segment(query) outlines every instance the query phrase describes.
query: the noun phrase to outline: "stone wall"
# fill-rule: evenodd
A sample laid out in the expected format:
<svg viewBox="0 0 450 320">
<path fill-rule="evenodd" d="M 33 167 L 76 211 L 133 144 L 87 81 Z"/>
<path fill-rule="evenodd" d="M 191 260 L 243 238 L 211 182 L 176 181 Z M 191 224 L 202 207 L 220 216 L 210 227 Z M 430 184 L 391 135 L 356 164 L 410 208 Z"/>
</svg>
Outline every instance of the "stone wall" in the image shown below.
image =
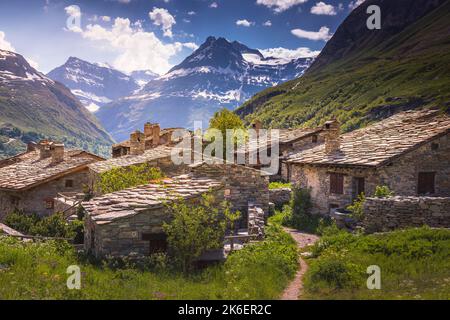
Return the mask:
<svg viewBox="0 0 450 320">
<path fill-rule="evenodd" d="M 274 203 L 277 208 L 282 208 L 284 204 L 285 204 L 289 203 L 291 196 L 292 190 L 289 188 L 279 188 L 275 189 L 270 189 L 269 192 L 269 199 L 271 203 Z"/>
<path fill-rule="evenodd" d="M 264 211 L 259 207 L 253 204 L 254 203 L 249 203 L 248 206 L 248 234 L 254 236 L 256 240 L 263 240 L 264 238 L 265 221 L 266 216 Z"/>
<path fill-rule="evenodd" d="M 247 223 L 247 219 L 246 215 L 248 207 L 248 203 L 251 202 L 260 207 L 264 212 L 268 212 L 269 208 L 269 182 L 267 176 L 262 176 L 260 171 L 244 166 L 232 164 L 204 164 L 192 166 L 192 173 L 199 177 L 203 176 L 221 181 L 225 187 L 225 197 L 232 205 L 233 210 L 240 210 L 243 216 L 241 226 L 246 227 Z"/>
<path fill-rule="evenodd" d="M 387 231 L 400 228 L 415 227 L 419 227 L 425 225 L 432 227 L 450 228 L 450 197 L 414 197 L 397 196 L 389 198 L 367 198 L 364 207 L 364 219 L 362 223 L 368 232 L 374 232 Z"/>
<path fill-rule="evenodd" d="M 83 192 L 83 188 L 88 185 L 89 181 L 88 176 L 88 169 L 85 169 L 79 172 L 69 174 L 57 179 L 49 181 L 26 191 L 0 191 L 0 221 L 2 221 L 5 215 L 15 210 L 16 209 L 21 210 L 28 214 L 36 213 L 42 216 L 47 216 L 53 214 L 54 210 L 53 208 L 49 209 L 46 206 L 46 200 L 53 201 L 59 192 Z M 66 187 L 66 180 L 73 180 L 73 187 Z"/>
</svg>

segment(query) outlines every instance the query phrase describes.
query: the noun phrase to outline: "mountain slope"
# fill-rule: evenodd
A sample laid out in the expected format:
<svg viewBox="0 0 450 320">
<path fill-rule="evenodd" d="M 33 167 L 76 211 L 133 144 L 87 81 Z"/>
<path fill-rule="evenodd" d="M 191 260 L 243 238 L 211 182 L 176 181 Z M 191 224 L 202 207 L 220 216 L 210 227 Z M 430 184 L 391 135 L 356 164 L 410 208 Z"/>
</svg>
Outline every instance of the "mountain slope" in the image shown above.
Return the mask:
<svg viewBox="0 0 450 320">
<path fill-rule="evenodd" d="M 21 55 L 8 51 L 0 50 L 0 157 L 5 156 L 24 149 L 25 143 L 35 139 L 46 137 L 57 139 L 71 146 L 83 147 L 100 154 L 106 154 L 113 141 L 109 135 L 101 126 L 93 115 L 88 112 L 65 86 L 48 78 L 31 67 Z"/>
<path fill-rule="evenodd" d="M 237 109 L 236 113 L 248 121 L 258 118 L 267 126 L 280 127 L 317 125 L 335 115 L 343 124 L 343 129 L 347 131 L 388 116 L 402 110 L 426 107 L 439 107 L 448 108 L 450 97 L 448 89 L 450 85 L 450 2 L 443 0 L 368 0 L 353 11 L 341 25 L 303 77 L 261 92 Z M 372 4 L 380 5 L 382 15 L 382 30 L 370 30 L 366 28 L 366 7 Z"/>
<path fill-rule="evenodd" d="M 192 127 L 195 121 L 202 121 L 205 126 L 213 113 L 223 107 L 234 109 L 257 92 L 277 84 L 301 76 L 313 60 L 312 58 L 302 58 L 294 60 L 287 60 L 265 57 L 257 50 L 251 49 L 237 42 L 230 42 L 223 38 L 209 37 L 203 45 L 181 63 L 173 68 L 166 74 L 151 81 L 141 90 L 132 96 L 121 99 L 105 106 L 96 115 L 107 130 L 118 140 L 124 140 L 132 130 L 142 128 L 144 123 L 149 120 L 160 122 L 163 127 Z"/>
<path fill-rule="evenodd" d="M 51 71 L 47 75 L 48 77 L 63 84 L 69 88 L 72 92 L 91 112 L 95 112 L 102 106 L 114 100 L 131 94 L 136 90 L 140 88 L 136 81 L 131 77 L 106 65 L 93 64 L 74 57 L 70 57 L 65 64 Z"/>
</svg>

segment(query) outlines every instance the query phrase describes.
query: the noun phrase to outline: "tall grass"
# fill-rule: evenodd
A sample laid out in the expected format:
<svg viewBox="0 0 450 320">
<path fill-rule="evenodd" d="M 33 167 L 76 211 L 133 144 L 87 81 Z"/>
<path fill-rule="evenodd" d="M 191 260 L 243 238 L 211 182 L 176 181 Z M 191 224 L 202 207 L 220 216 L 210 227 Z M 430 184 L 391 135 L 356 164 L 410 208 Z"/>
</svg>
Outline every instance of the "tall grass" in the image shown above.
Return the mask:
<svg viewBox="0 0 450 320">
<path fill-rule="evenodd" d="M 432 229 L 424 226 L 423 228 L 394 231 L 390 233 L 368 235 L 356 234 L 339 231 L 324 236 L 313 248 L 313 258 L 308 261 L 310 268 L 305 278 L 306 298 L 317 299 L 450 299 L 450 229 Z M 381 269 L 381 290 L 371 290 L 367 289 L 366 281 L 369 276 L 366 272 L 369 265 L 378 265 Z"/>
<path fill-rule="evenodd" d="M 79 259 L 73 248 L 68 243 L 51 241 L 34 243 L 25 243 L 8 237 L 0 237 L 0 299 L 272 299 L 277 298 L 295 273 L 297 265 L 297 251 L 294 241 L 277 226 L 267 227 L 267 237 L 265 241 L 249 245 L 242 250 L 234 252 L 225 263 L 196 272 L 188 276 L 168 270 L 151 271 L 140 271 L 132 268 L 120 269 L 112 269 L 104 265 L 91 264 Z M 68 290 L 66 286 L 67 277 L 66 270 L 69 265 L 78 265 L 81 269 L 81 290 Z"/>
</svg>

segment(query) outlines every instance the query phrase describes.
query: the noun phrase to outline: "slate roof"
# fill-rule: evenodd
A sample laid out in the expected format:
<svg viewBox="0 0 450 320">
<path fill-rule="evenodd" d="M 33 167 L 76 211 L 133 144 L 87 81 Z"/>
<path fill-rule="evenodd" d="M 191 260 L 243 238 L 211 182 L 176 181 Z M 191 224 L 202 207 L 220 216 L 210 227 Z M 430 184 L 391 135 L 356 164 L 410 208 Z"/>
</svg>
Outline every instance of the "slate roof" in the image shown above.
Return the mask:
<svg viewBox="0 0 450 320">
<path fill-rule="evenodd" d="M 179 130 L 187 130 L 183 128 L 178 127 L 180 128 L 167 128 L 161 129 L 159 136 L 162 137 L 167 134 L 171 132 L 173 133 L 174 131 Z M 126 140 L 111 146 L 114 148 L 122 147 L 126 148 L 130 148 L 130 140 Z M 153 141 L 153 136 L 148 136 L 150 137 L 146 137 L 145 140 L 146 142 L 151 141 Z"/>
<path fill-rule="evenodd" d="M 296 141 L 307 137 L 320 132 L 324 129 L 321 128 L 300 128 L 296 129 L 279 129 L 279 141 L 280 145 L 291 143 Z M 252 141 L 248 144 L 239 147 L 237 151 L 239 153 L 250 150 L 258 150 L 258 145 L 256 141 Z M 268 129 L 267 136 L 267 145 L 270 145 L 271 139 L 270 129 Z"/>
<path fill-rule="evenodd" d="M 389 162 L 394 158 L 414 149 L 431 140 L 440 136 L 450 133 L 450 116 L 435 110 L 424 110 L 420 111 L 411 111 L 403 112 L 364 128 L 356 130 L 346 134 L 341 135 L 341 144 L 340 151 L 329 155 L 325 154 L 325 144 L 297 153 L 289 157 L 288 163 L 323 165 L 356 166 L 366 166 L 373 167 L 380 166 Z"/>
<path fill-rule="evenodd" d="M 190 175 L 182 175 L 169 179 L 165 179 L 158 183 L 152 183 L 107 194 L 97 197 L 87 202 L 83 202 L 82 205 L 90 217 L 99 224 L 105 224 L 120 218 L 133 216 L 143 211 L 162 207 L 165 201 L 183 198 L 186 199 L 196 197 L 213 189 L 217 189 L 223 186 L 220 182 L 214 179 L 194 177 Z"/>
<path fill-rule="evenodd" d="M 108 171 L 116 167 L 125 167 L 133 165 L 137 165 L 149 162 L 155 160 L 165 158 L 170 156 L 171 154 L 172 147 L 162 145 L 151 149 L 145 150 L 144 154 L 138 155 L 127 155 L 117 158 L 112 158 L 105 161 L 94 163 L 89 165 L 90 169 L 95 172 L 100 173 Z"/>
<path fill-rule="evenodd" d="M 51 163 L 51 157 L 40 160 L 39 151 L 33 151 L 21 154 L 15 158 L 15 163 L 4 167 L 0 168 L 0 189 L 17 190 L 22 190 L 30 188 L 43 183 L 60 177 L 83 168 L 92 163 L 102 159 L 99 157 L 81 150 L 66 150 L 64 154 L 64 161 L 54 164 Z"/>
</svg>

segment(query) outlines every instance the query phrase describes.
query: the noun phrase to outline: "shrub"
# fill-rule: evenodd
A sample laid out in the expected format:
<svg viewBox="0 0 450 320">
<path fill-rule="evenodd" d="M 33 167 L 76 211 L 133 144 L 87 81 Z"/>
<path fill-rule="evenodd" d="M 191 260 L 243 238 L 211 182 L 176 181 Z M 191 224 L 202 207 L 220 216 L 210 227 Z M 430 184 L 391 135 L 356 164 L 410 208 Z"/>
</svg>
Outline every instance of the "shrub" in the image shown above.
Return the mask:
<svg viewBox="0 0 450 320">
<path fill-rule="evenodd" d="M 167 240 L 175 262 L 185 272 L 189 271 L 192 267 L 193 262 L 206 251 L 212 249 L 217 249 L 223 247 L 223 241 L 227 227 L 232 227 L 233 223 L 241 216 L 239 212 L 232 213 L 229 204 L 225 202 L 218 204 L 212 193 L 202 196 L 200 203 L 191 206 L 184 201 L 178 201 L 167 206 L 172 216 L 172 222 L 163 224 L 163 228 L 167 236 Z"/>
<path fill-rule="evenodd" d="M 286 188 L 292 188 L 292 184 L 291 183 L 277 182 L 271 182 L 269 185 L 269 189 L 273 189 Z"/>
<path fill-rule="evenodd" d="M 374 197 L 381 198 L 386 198 L 394 196 L 394 192 L 393 192 L 388 188 L 390 187 L 384 186 L 377 186 L 375 191 L 374 193 Z"/>
<path fill-rule="evenodd" d="M 97 192 L 104 193 L 111 193 L 140 185 L 147 184 L 153 180 L 157 180 L 165 177 L 159 168 L 152 167 L 148 164 L 143 164 L 141 165 L 135 165 L 128 167 L 124 167 L 114 168 L 106 172 L 100 174 L 99 178 L 96 182 L 94 188 Z"/>
<path fill-rule="evenodd" d="M 355 199 L 353 203 L 347 207 L 347 210 L 351 211 L 352 215 L 352 217 L 358 221 L 360 221 L 363 219 L 364 215 L 364 203 L 366 199 L 364 193 L 360 193 L 362 194 L 358 195 L 357 199 Z"/>
</svg>

